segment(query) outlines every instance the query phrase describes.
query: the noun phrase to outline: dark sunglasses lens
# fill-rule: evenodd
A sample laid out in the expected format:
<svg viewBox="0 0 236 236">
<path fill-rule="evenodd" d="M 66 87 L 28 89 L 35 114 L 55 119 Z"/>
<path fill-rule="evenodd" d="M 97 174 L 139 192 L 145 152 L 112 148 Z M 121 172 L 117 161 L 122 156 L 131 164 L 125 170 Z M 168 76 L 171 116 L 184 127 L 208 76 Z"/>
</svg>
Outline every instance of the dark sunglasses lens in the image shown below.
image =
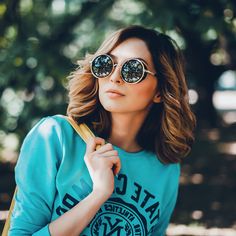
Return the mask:
<svg viewBox="0 0 236 236">
<path fill-rule="evenodd" d="M 139 60 L 133 59 L 124 63 L 121 70 L 121 74 L 124 81 L 128 83 L 137 83 L 142 80 L 144 73 L 143 66 Z"/>
<path fill-rule="evenodd" d="M 92 72 L 96 77 L 101 78 L 107 77 L 112 71 L 113 67 L 113 63 L 111 58 L 107 55 L 100 55 L 93 59 L 91 67 Z"/>
</svg>

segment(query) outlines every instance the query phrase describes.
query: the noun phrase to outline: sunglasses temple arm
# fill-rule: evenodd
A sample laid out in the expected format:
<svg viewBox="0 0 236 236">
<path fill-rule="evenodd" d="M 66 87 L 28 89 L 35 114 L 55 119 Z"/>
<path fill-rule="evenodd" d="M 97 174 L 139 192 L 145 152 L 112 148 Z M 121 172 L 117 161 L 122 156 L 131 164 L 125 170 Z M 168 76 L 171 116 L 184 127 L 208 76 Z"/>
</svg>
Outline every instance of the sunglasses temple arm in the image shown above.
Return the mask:
<svg viewBox="0 0 236 236">
<path fill-rule="evenodd" d="M 82 74 L 80 75 L 85 74 L 93 74 L 90 72 L 82 72 L 78 73 L 75 74 Z"/>
<path fill-rule="evenodd" d="M 154 73 L 148 70 L 146 70 L 144 71 L 154 76 L 156 76 L 156 73 Z"/>
</svg>

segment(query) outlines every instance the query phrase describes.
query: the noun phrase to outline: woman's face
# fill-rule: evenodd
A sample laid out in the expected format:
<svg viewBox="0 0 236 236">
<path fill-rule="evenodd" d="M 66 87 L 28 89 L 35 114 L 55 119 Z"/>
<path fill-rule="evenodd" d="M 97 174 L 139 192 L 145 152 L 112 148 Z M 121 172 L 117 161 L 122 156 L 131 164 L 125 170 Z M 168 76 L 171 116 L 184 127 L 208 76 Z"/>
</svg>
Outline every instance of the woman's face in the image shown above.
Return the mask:
<svg viewBox="0 0 236 236">
<path fill-rule="evenodd" d="M 111 75 L 105 78 L 98 79 L 99 87 L 99 99 L 104 109 L 110 112 L 115 113 L 145 112 L 147 112 L 153 102 L 160 102 L 160 98 L 157 92 L 157 78 L 149 73 L 145 76 L 147 77 L 139 83 L 135 84 L 131 84 L 125 83 L 122 79 L 120 75 L 120 65 L 128 59 L 135 58 L 140 58 L 146 61 L 147 66 L 147 70 L 156 73 L 152 60 L 151 55 L 144 41 L 140 39 L 136 38 L 129 38 L 120 44 L 114 49 L 109 53 L 113 57 L 114 63 L 118 64 Z"/>
</svg>

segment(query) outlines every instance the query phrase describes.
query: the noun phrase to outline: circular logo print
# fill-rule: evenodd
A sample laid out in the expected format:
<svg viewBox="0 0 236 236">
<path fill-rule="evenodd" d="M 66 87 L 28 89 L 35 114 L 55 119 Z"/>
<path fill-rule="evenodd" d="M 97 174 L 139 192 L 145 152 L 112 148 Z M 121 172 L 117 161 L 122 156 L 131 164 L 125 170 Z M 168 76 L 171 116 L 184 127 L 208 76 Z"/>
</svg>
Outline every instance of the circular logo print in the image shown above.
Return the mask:
<svg viewBox="0 0 236 236">
<path fill-rule="evenodd" d="M 90 230 L 91 235 L 96 236 L 100 235 L 107 236 L 134 236 L 147 235 L 146 220 L 138 211 L 136 207 L 123 201 L 122 199 L 118 198 L 113 198 L 105 202 L 96 215 L 91 223 L 90 227 L 91 231 Z"/>
</svg>

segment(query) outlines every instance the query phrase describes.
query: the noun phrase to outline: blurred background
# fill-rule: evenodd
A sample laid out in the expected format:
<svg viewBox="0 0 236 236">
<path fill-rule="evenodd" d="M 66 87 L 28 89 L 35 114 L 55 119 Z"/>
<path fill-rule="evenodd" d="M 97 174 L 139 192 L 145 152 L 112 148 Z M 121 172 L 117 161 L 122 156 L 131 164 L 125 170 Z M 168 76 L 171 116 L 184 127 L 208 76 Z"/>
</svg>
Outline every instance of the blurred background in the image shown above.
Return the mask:
<svg viewBox="0 0 236 236">
<path fill-rule="evenodd" d="M 0 2 L 0 233 L 5 221 L 15 186 L 14 177 L 14 167 L 17 160 L 19 149 L 23 139 L 32 126 L 43 116 L 58 114 L 65 114 L 67 103 L 66 84 L 69 73 L 76 68 L 76 61 L 84 56 L 86 52 L 93 53 L 106 35 L 119 28 L 133 24 L 139 24 L 156 29 L 169 35 L 175 39 L 185 54 L 186 62 L 186 74 L 189 88 L 190 102 L 197 117 L 196 140 L 191 153 L 182 164 L 182 174 L 180 180 L 179 198 L 166 235 L 213 235 L 218 236 L 236 235 L 236 84 L 236 0 L 230 0 L 129 0 L 89 0 L 6 0 Z"/>
</svg>

